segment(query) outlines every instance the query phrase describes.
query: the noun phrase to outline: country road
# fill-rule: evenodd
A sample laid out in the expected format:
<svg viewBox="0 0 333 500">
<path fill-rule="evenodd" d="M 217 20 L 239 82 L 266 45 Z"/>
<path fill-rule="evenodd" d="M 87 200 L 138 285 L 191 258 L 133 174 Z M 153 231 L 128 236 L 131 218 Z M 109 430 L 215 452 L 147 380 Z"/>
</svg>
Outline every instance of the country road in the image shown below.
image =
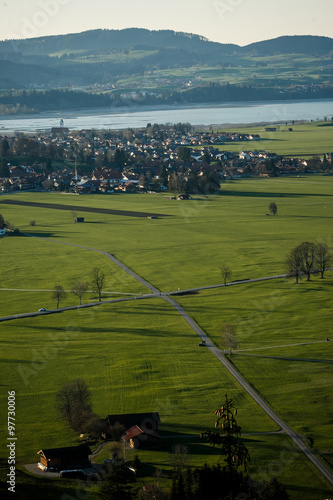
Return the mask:
<svg viewBox="0 0 333 500">
<path fill-rule="evenodd" d="M 49 314 L 87 307 L 99 306 L 106 303 L 112 303 L 139 299 L 154 298 L 160 298 L 165 300 L 175 308 L 182 317 L 198 336 L 203 341 L 205 341 L 208 349 L 230 373 L 241 386 L 252 398 L 295 444 L 315 466 L 329 482 L 333 487 L 333 473 L 326 467 L 306 444 L 305 439 L 297 433 L 277 415 L 261 397 L 238 372 L 230 361 L 225 356 L 222 351 L 217 348 L 206 334 L 192 318 L 188 314 L 170 295 L 170 293 L 163 293 L 126 266 L 112 255 L 107 252 L 83 246 L 36 236 L 26 235 L 47 241 L 84 249 L 96 252 L 103 254 L 133 278 L 149 289 L 151 293 L 134 297 L 124 298 L 82 305 L 82 306 L 69 307 L 45 312 L 37 312 L 18 315 L 5 318 L 0 318 L 0 321 L 6 321 L 13 319 Z M 238 284 L 254 282 L 285 277 L 285 275 L 271 277 L 251 280 L 245 280 L 235 283 Z M 211 287 L 204 287 L 188 290 L 183 292 L 212 288 L 225 285 L 219 285 Z M 181 291 L 176 292 L 171 292 L 172 295 L 181 293 Z"/>
</svg>

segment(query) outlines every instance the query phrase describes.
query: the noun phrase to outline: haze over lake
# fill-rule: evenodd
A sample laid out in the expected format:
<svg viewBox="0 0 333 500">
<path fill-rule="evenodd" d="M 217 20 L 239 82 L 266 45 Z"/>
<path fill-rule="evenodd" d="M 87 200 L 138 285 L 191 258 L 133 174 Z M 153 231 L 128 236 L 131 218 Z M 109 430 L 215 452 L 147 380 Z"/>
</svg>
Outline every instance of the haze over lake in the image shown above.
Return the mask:
<svg viewBox="0 0 333 500">
<path fill-rule="evenodd" d="M 193 105 L 180 107 L 176 106 L 163 107 L 130 107 L 72 111 L 48 112 L 37 114 L 10 116 L 4 116 L 0 118 L 0 134 L 11 133 L 15 131 L 32 132 L 44 130 L 48 131 L 51 127 L 58 126 L 60 119 L 64 119 L 64 125 L 71 130 L 92 129 L 119 129 L 144 127 L 149 123 L 156 123 L 160 124 L 169 123 L 188 122 L 194 125 L 226 125 L 287 122 L 294 120 L 314 120 L 326 117 L 330 119 L 333 115 L 333 99 L 320 100 L 273 102 L 244 102 L 207 105 Z"/>
</svg>

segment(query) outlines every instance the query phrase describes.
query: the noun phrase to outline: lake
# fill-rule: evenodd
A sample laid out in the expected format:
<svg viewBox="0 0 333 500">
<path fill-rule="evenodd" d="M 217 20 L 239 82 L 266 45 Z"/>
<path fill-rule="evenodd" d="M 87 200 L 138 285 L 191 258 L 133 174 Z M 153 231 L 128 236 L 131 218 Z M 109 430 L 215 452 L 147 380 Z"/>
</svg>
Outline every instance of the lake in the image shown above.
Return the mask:
<svg viewBox="0 0 333 500">
<path fill-rule="evenodd" d="M 52 127 L 59 127 L 60 119 L 64 119 L 64 125 L 71 130 L 92 129 L 117 129 L 146 127 L 147 123 L 157 124 L 187 122 L 193 125 L 226 125 L 289 122 L 293 120 L 311 120 L 322 119 L 326 116 L 330 119 L 333 115 L 333 99 L 322 100 L 261 102 L 245 102 L 218 104 L 213 105 L 199 104 L 189 106 L 141 107 L 105 108 L 90 110 L 47 112 L 38 114 L 9 116 L 0 117 L 0 134 L 12 133 L 16 131 L 29 132 L 48 130 Z"/>
</svg>

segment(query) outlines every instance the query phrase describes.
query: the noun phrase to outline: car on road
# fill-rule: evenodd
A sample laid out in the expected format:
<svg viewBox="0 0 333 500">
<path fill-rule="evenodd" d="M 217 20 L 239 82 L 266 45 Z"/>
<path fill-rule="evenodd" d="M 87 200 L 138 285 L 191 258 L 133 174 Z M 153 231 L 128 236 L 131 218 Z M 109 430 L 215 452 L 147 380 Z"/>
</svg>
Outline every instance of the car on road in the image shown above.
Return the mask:
<svg viewBox="0 0 333 500">
<path fill-rule="evenodd" d="M 77 479 L 87 479 L 87 476 L 85 472 L 81 469 L 76 469 L 72 470 L 64 470 L 60 471 L 59 476 L 60 478 Z"/>
<path fill-rule="evenodd" d="M 43 307 L 39 309 L 39 312 L 43 312 L 47 310 L 45 309 L 47 308 Z"/>
</svg>

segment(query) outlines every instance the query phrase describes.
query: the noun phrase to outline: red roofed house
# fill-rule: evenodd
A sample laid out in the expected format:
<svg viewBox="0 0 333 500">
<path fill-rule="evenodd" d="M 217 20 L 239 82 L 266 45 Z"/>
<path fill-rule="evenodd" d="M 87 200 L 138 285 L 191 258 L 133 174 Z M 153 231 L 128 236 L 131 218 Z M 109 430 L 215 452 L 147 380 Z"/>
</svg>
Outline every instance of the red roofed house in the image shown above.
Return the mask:
<svg viewBox="0 0 333 500">
<path fill-rule="evenodd" d="M 126 431 L 126 434 L 122 437 L 123 443 L 128 444 L 131 448 L 135 449 L 150 446 L 156 445 L 161 438 L 158 432 L 151 430 L 147 429 L 143 430 L 143 429 L 136 425 Z"/>
<path fill-rule="evenodd" d="M 120 424 L 124 427 L 125 431 L 122 440 L 132 448 L 147 447 L 156 445 L 161 438 L 158 432 L 158 423 L 160 422 L 160 418 L 158 412 L 153 412 L 151 413 L 124 414 L 108 415 L 107 420 L 110 427 Z"/>
</svg>

